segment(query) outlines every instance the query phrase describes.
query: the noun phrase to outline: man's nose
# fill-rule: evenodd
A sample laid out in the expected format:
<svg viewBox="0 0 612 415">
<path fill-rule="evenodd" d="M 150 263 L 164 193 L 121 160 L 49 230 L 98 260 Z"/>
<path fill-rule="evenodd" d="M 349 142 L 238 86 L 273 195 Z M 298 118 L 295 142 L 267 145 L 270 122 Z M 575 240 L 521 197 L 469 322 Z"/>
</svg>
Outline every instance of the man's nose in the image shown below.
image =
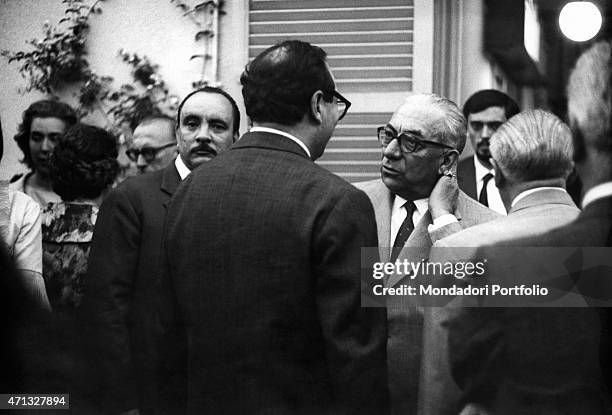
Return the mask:
<svg viewBox="0 0 612 415">
<path fill-rule="evenodd" d="M 41 151 L 47 152 L 51 152 L 52 151 L 54 146 L 52 142 L 47 137 L 43 138 L 43 139 L 41 143 L 41 148 L 40 146 Z"/>
<path fill-rule="evenodd" d="M 383 148 L 383 155 L 388 158 L 395 159 L 399 159 L 402 155 L 400 146 L 399 141 L 398 139 L 393 139 L 387 146 Z"/>
<path fill-rule="evenodd" d="M 486 124 L 484 124 L 481 135 L 481 137 L 486 138 L 490 138 L 495 131 L 495 130 Z"/>
<path fill-rule="evenodd" d="M 201 142 L 210 143 L 212 140 L 210 133 L 209 126 L 206 124 L 202 124 L 196 134 L 195 138 L 197 142 Z"/>
<path fill-rule="evenodd" d="M 145 168 L 148 164 L 148 162 L 147 162 L 142 154 L 139 154 L 137 159 L 137 163 L 136 164 L 139 169 L 141 169 Z"/>
</svg>

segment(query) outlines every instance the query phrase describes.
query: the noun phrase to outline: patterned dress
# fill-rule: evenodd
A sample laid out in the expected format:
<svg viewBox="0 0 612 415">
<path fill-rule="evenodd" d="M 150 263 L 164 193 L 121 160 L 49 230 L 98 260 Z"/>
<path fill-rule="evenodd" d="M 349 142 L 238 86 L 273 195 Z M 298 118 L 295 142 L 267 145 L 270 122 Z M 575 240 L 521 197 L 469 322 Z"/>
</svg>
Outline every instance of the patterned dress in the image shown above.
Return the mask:
<svg viewBox="0 0 612 415">
<path fill-rule="evenodd" d="M 92 204 L 71 203 L 61 202 L 59 203 L 48 203 L 42 212 L 43 252 L 43 272 L 48 294 L 54 313 L 74 313 L 82 298 L 90 245 L 99 207 Z"/>
</svg>

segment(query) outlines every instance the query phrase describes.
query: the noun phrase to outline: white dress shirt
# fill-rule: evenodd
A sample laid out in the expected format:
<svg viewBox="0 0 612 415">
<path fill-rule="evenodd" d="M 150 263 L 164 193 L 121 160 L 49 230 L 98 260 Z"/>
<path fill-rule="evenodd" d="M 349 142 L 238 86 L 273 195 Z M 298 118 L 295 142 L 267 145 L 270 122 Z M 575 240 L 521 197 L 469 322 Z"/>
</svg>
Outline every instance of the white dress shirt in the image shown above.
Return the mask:
<svg viewBox="0 0 612 415">
<path fill-rule="evenodd" d="M 395 194 L 391 215 L 391 227 L 389 247 L 392 248 L 399 230 L 407 215 L 407 211 L 403 207 L 407 200 Z M 415 229 L 418 223 L 428 210 L 428 198 L 425 198 L 412 201 L 416 207 L 412 218 Z M 433 220 L 433 224 L 428 224 L 428 231 L 432 231 L 454 222 L 458 222 L 455 216 L 451 214 L 445 214 Z"/>
<path fill-rule="evenodd" d="M 189 175 L 191 171 L 185 164 L 182 159 L 180 155 L 175 159 L 175 166 L 178 172 L 181 179 L 182 180 L 183 180 Z"/>
<path fill-rule="evenodd" d="M 298 138 L 288 133 L 273 128 L 258 126 L 250 128 L 250 132 L 266 132 L 275 134 L 280 135 L 287 138 L 291 140 L 300 146 L 306 153 L 310 159 L 312 159 L 311 154 L 307 146 Z"/>
<path fill-rule="evenodd" d="M 487 182 L 487 197 L 489 208 L 501 214 L 506 215 L 507 213 L 499 192 L 495 184 L 494 177 Z M 476 199 L 478 199 L 483 187 L 483 180 L 484 176 L 490 173 L 494 176 L 495 174 L 493 169 L 490 170 L 481 164 L 476 155 L 474 155 L 473 160 L 475 167 L 476 189 Z"/>
<path fill-rule="evenodd" d="M 612 196 L 612 180 L 611 182 L 607 182 L 599 184 L 593 187 L 586 192 L 583 199 L 581 204 L 583 210 L 588 205 L 599 199 L 606 198 L 604 197 Z"/>
<path fill-rule="evenodd" d="M 558 187 L 550 187 L 547 186 L 543 187 L 539 187 L 530 189 L 522 192 L 514 198 L 511 204 L 511 207 L 513 207 L 522 199 L 529 195 L 538 191 L 545 190 L 555 190 L 560 191 L 564 193 L 568 193 L 567 192 L 564 188 Z"/>
</svg>

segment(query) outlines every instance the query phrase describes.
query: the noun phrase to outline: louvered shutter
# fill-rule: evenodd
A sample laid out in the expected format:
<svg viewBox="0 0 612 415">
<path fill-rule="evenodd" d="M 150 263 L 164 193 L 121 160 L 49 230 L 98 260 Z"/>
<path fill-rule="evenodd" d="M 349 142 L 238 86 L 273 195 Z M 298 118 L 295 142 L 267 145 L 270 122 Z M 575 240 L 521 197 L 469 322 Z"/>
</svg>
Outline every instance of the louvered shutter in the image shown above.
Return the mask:
<svg viewBox="0 0 612 415">
<path fill-rule="evenodd" d="M 350 100 L 363 94 L 370 97 L 380 95 L 379 99 L 384 99 L 384 94 L 412 91 L 414 9 L 413 0 L 250 0 L 249 19 L 249 60 L 270 46 L 286 39 L 300 39 L 318 45 L 327 51 L 329 63 L 334 73 L 338 90 Z M 388 122 L 391 114 L 386 110 L 378 113 L 375 107 L 370 110 L 367 104 L 354 107 L 368 108 L 368 112 L 351 110 L 338 126 L 323 156 L 318 163 L 351 182 L 379 178 L 381 151 L 376 136 L 376 128 Z"/>
</svg>

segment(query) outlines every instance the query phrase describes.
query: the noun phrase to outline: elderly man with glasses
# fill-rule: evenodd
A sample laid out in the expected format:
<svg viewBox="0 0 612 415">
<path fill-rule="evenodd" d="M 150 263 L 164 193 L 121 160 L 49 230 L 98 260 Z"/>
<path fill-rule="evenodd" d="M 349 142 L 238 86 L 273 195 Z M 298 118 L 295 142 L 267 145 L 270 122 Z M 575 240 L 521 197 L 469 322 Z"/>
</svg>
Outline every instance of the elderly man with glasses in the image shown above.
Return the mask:
<svg viewBox="0 0 612 415">
<path fill-rule="evenodd" d="M 176 156 L 177 151 L 175 133 L 175 120 L 168 116 L 160 115 L 147 118 L 141 121 L 134 130 L 132 143 L 126 151 L 126 155 L 134 164 L 139 174 L 156 171 L 162 169 L 170 164 Z"/>
<path fill-rule="evenodd" d="M 379 251 L 383 262 L 409 262 L 418 263 L 427 258 L 433 242 L 468 227 L 494 219 L 499 215 L 469 197 L 458 189 L 456 174 L 457 159 L 464 147 L 466 139 L 466 119 L 454 102 L 433 94 L 416 94 L 410 96 L 394 113 L 387 125 L 378 128 L 378 136 L 382 149 L 381 179 L 355 184 L 369 196 L 374 208 L 377 222 Z M 387 346 L 388 378 L 392 414 L 414 414 L 421 410 L 418 396 L 422 349 L 423 309 L 412 303 L 410 296 L 390 296 L 387 300 L 387 313 L 388 335 Z M 382 279 L 386 288 L 400 285 L 405 275 L 393 274 Z"/>
</svg>

